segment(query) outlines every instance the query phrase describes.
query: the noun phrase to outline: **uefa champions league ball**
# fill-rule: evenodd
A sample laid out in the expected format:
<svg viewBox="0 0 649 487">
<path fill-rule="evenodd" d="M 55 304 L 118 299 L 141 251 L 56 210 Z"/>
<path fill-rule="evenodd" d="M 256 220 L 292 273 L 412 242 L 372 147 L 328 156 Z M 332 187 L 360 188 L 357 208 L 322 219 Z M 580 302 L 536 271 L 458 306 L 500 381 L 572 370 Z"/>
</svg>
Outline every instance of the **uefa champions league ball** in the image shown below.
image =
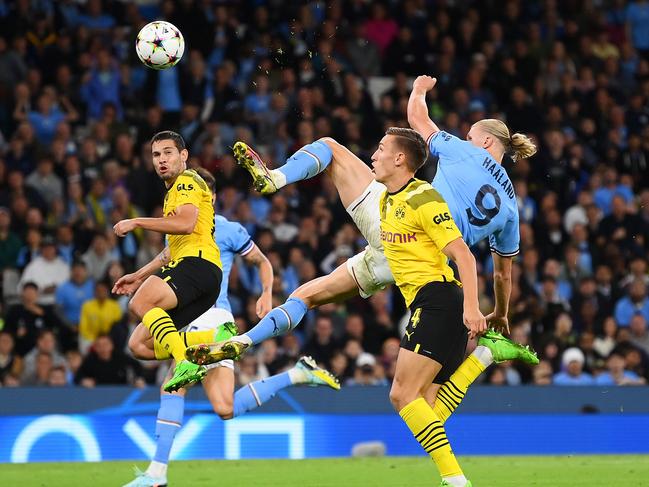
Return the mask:
<svg viewBox="0 0 649 487">
<path fill-rule="evenodd" d="M 138 34 L 136 40 L 136 52 L 140 60 L 148 67 L 153 69 L 162 70 L 172 67 L 177 64 L 182 57 L 185 45 L 183 36 L 179 29 L 169 22 L 163 21 L 153 21 L 143 27 Z"/>
</svg>

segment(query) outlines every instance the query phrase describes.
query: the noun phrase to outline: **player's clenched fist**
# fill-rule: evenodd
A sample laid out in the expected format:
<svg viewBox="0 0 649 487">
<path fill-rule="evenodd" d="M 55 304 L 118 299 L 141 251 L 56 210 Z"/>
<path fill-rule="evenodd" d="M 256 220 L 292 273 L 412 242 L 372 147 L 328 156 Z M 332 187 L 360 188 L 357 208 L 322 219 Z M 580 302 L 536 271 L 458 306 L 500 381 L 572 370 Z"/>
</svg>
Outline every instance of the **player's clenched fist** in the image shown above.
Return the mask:
<svg viewBox="0 0 649 487">
<path fill-rule="evenodd" d="M 124 237 L 128 233 L 134 230 L 137 226 L 135 219 L 126 219 L 120 221 L 116 224 L 115 224 L 113 228 L 116 235 L 120 237 Z"/>
<path fill-rule="evenodd" d="M 413 83 L 413 91 L 417 91 L 423 93 L 430 91 L 435 85 L 437 81 L 436 78 L 431 77 L 427 75 L 422 75 L 417 77 Z"/>
</svg>

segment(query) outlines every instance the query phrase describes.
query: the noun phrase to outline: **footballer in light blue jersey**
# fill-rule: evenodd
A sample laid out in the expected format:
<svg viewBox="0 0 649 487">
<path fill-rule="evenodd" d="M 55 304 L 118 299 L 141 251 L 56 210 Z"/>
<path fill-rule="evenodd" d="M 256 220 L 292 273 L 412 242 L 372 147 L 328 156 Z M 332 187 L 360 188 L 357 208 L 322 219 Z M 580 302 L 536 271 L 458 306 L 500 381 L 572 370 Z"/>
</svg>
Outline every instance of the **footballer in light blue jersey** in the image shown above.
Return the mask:
<svg viewBox="0 0 649 487">
<path fill-rule="evenodd" d="M 244 257 L 256 247 L 246 229 L 240 223 L 230 221 L 220 215 L 215 215 L 215 228 L 214 232 L 215 240 L 221 252 L 222 271 L 223 275 L 219 297 L 214 307 L 224 309 L 231 312 L 231 307 L 228 298 L 228 289 L 229 275 L 231 271 L 234 259 L 237 254 Z"/>
<path fill-rule="evenodd" d="M 452 215 L 466 242 L 470 247 L 485 238 L 489 238 L 490 250 L 504 257 L 515 256 L 519 250 L 519 214 L 513 185 L 505 169 L 485 150 L 446 132 L 440 131 L 432 134 L 427 141 L 430 153 L 439 158 L 437 173 L 431 184 L 441 194 L 451 210 Z"/>
<path fill-rule="evenodd" d="M 497 119 L 485 119 L 475 122 L 470 128 L 465 141 L 441 130 L 430 118 L 426 100 L 426 93 L 434 88 L 437 80 L 424 74 L 415 79 L 408 103 L 408 121 L 411 127 L 426 139 L 431 154 L 439 158 L 438 169 L 432 184 L 446 201 L 466 243 L 472 245 L 483 239 L 488 238 L 493 257 L 495 310 L 486 317 L 490 326 L 508 331 L 508 313 L 511 290 L 512 258 L 519 253 L 519 216 L 515 194 L 512 183 L 501 163 L 506 154 L 516 160 L 533 156 L 537 150 L 535 144 L 524 134 L 511 132 L 505 123 Z"/>
</svg>

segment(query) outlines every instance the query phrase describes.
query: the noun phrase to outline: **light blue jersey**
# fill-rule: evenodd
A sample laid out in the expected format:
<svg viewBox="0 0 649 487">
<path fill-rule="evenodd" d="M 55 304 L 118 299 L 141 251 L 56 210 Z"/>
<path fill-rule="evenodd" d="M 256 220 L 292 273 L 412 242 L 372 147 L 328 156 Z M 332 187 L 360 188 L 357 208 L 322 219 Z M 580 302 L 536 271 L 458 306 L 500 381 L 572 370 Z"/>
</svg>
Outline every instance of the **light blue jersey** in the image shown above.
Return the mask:
<svg viewBox="0 0 649 487">
<path fill-rule="evenodd" d="M 471 246 L 488 237 L 491 250 L 504 257 L 516 255 L 519 251 L 519 217 L 517 203 L 513 185 L 504 168 L 492 158 L 486 150 L 475 146 L 441 130 L 429 137 L 428 144 L 431 154 L 439 158 L 437 173 L 431 185 L 445 198 L 454 219 L 467 244 Z"/>
<path fill-rule="evenodd" d="M 228 289 L 229 275 L 234 261 L 235 255 L 246 255 L 254 248 L 254 244 L 247 230 L 240 224 L 236 222 L 232 222 L 220 215 L 215 215 L 215 240 L 221 252 L 222 274 L 222 282 L 218 300 L 215 304 L 215 307 L 227 310 L 231 312 L 231 307 L 228 298 Z"/>
</svg>

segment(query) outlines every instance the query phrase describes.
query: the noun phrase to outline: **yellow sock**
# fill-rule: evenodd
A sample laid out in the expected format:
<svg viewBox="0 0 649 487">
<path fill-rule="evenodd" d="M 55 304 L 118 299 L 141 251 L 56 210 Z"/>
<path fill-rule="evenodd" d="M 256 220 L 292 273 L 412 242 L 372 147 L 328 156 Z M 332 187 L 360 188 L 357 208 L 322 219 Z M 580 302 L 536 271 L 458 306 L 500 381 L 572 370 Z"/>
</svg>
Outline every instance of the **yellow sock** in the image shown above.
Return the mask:
<svg viewBox="0 0 649 487">
<path fill-rule="evenodd" d="M 455 410 L 463 399 L 469 387 L 481 373 L 485 370 L 485 366 L 476 358 L 472 355 L 469 355 L 448 380 L 439 389 L 433 408 L 438 418 L 443 424 Z"/>
<path fill-rule="evenodd" d="M 171 356 L 167 349 L 161 344 L 154 340 L 154 351 L 155 359 L 158 360 L 166 360 L 170 358 L 171 358 Z"/>
<path fill-rule="evenodd" d="M 157 307 L 148 311 L 142 318 L 142 322 L 149 330 L 154 339 L 154 343 L 158 344 L 172 356 L 177 362 L 185 360 L 185 351 L 186 347 L 173 322 L 165 310 Z"/>
<path fill-rule="evenodd" d="M 215 334 L 216 330 L 208 330 L 204 331 L 181 332 L 181 337 L 183 337 L 186 346 L 195 345 L 206 343 L 213 343 L 215 340 Z"/>
<path fill-rule="evenodd" d="M 441 477 L 447 477 L 464 475 L 452 451 L 442 423 L 433 410 L 423 397 L 420 397 L 405 406 L 399 413 L 402 418 L 414 435 L 416 439 L 428 454 L 429 454 L 439 470 Z"/>
</svg>

